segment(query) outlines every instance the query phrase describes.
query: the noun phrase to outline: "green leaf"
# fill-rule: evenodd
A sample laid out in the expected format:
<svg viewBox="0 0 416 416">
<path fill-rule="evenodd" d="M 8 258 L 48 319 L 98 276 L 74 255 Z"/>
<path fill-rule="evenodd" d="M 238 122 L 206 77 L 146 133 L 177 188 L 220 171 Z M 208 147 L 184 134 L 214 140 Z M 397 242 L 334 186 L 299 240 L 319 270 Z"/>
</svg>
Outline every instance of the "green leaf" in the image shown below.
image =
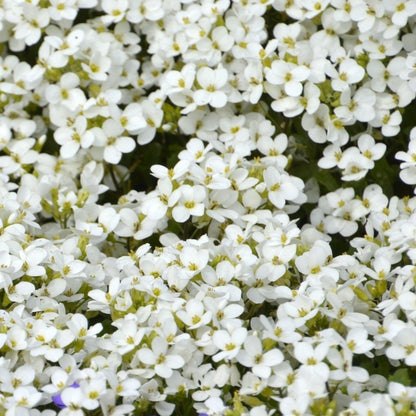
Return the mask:
<svg viewBox="0 0 416 416">
<path fill-rule="evenodd" d="M 409 369 L 407 368 L 401 368 L 397 370 L 391 375 L 388 378 L 390 382 L 396 382 L 406 386 L 410 386 L 412 385 L 412 381 L 409 373 Z"/>
<path fill-rule="evenodd" d="M 178 161 L 178 155 L 180 151 L 184 150 L 184 146 L 182 144 L 178 144 L 174 143 L 175 144 L 171 144 L 168 146 L 167 167 L 169 168 L 173 168 Z"/>
<path fill-rule="evenodd" d="M 298 149 L 296 150 L 304 151 L 309 161 L 316 159 L 318 148 L 317 144 L 310 140 L 307 134 L 293 134 Z"/>
<path fill-rule="evenodd" d="M 392 369 L 388 361 L 388 360 L 378 358 L 378 359 L 371 358 L 364 356 L 360 356 L 354 361 L 354 365 L 359 366 L 364 368 L 368 371 L 370 375 L 378 374 L 387 378 L 391 377 Z"/>
<path fill-rule="evenodd" d="M 331 192 L 334 191 L 340 187 L 340 184 L 328 170 L 325 170 L 317 168 L 315 171 L 315 175 L 314 176 L 320 185 L 324 186 L 327 190 Z"/>
<path fill-rule="evenodd" d="M 394 185 L 398 178 L 399 170 L 398 165 L 389 164 L 385 157 L 376 162 L 374 167 L 371 172 L 371 176 L 375 181 L 375 183 L 379 184 L 382 188 L 384 193 L 389 197 L 395 195 L 395 187 Z"/>
</svg>

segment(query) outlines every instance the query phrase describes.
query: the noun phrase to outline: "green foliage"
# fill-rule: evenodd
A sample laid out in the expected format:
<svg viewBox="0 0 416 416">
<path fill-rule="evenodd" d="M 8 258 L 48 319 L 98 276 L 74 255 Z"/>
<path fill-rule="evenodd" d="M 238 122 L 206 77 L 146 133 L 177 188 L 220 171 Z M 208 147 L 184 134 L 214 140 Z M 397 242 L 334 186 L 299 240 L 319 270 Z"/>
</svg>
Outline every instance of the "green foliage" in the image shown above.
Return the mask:
<svg viewBox="0 0 416 416">
<path fill-rule="evenodd" d="M 402 384 L 406 386 L 410 386 L 415 385 L 416 381 L 416 370 L 408 368 L 399 368 L 392 374 L 387 378 L 391 382 L 396 382 Z"/>
</svg>

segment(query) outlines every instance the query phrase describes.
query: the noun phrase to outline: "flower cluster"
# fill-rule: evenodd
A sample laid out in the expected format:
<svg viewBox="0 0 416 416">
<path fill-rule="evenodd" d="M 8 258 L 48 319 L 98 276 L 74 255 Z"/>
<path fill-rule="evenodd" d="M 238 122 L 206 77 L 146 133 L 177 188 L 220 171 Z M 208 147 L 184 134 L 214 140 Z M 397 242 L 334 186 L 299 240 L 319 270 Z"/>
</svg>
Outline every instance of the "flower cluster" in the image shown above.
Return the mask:
<svg viewBox="0 0 416 416">
<path fill-rule="evenodd" d="M 416 363 L 416 197 L 407 195 L 416 192 L 416 128 L 411 114 L 416 94 L 416 0 L 204 0 L 2 0 L 0 8 L 0 282 L 0 415 L 39 416 L 128 415 L 289 416 L 398 416 L 416 415 L 416 378 L 411 369 Z"/>
</svg>

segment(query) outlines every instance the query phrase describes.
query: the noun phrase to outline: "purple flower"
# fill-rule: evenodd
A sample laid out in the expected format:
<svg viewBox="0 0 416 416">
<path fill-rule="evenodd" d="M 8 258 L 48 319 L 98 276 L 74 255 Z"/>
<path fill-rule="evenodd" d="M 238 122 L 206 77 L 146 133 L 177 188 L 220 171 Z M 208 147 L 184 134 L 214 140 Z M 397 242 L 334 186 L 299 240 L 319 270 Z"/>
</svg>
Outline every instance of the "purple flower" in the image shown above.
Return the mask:
<svg viewBox="0 0 416 416">
<path fill-rule="evenodd" d="M 55 405 L 61 409 L 68 407 L 63 403 L 61 396 L 61 394 L 58 394 L 51 397 Z M 80 387 L 75 381 L 73 384 L 68 387 L 76 388 L 78 388 Z"/>
</svg>

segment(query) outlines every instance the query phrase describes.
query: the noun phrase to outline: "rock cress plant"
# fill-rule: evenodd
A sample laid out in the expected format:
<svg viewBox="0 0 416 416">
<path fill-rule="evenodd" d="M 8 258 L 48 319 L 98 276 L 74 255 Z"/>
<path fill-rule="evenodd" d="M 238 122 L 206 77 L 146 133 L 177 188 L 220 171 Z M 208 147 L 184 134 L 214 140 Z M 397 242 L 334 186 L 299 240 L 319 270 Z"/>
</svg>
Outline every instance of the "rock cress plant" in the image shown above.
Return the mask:
<svg viewBox="0 0 416 416">
<path fill-rule="evenodd" d="M 407 416 L 416 415 L 416 291 L 416 129 L 413 118 L 416 89 L 416 0 L 31 0 L 2 0 L 0 8 L 0 416 L 160 415 L 257 416 Z"/>
</svg>

